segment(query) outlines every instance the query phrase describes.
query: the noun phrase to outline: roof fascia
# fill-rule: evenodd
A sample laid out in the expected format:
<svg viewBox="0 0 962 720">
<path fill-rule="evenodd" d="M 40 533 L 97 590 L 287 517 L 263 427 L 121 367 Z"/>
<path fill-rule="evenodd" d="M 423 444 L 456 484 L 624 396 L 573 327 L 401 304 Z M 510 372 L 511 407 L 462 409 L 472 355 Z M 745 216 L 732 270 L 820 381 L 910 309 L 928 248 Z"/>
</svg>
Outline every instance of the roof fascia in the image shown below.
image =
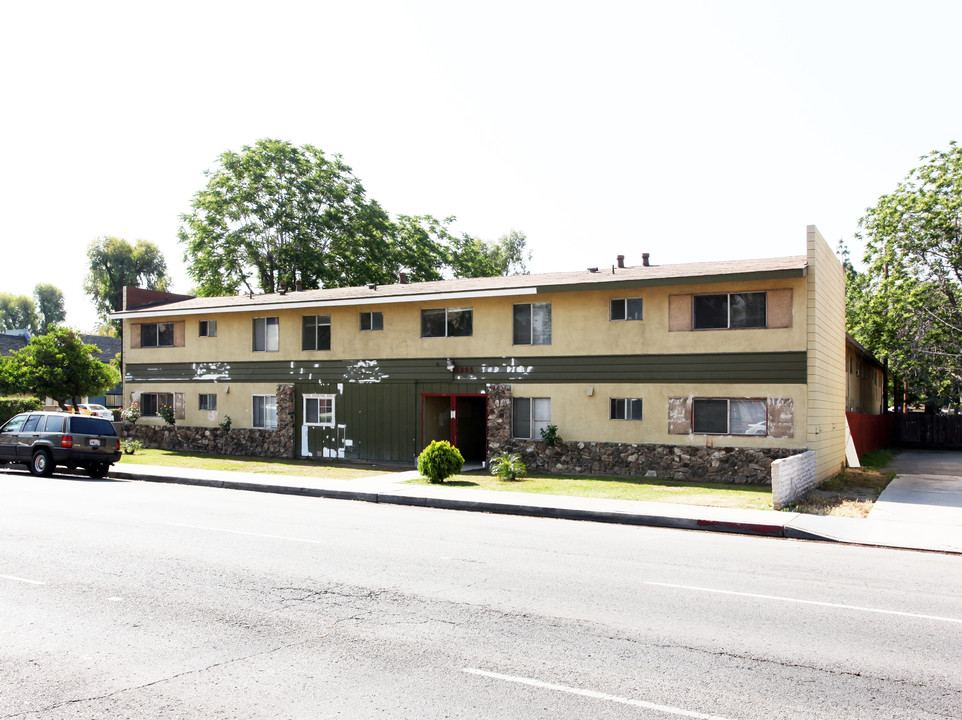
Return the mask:
<svg viewBox="0 0 962 720">
<path fill-rule="evenodd" d="M 629 279 L 617 281 L 594 282 L 552 285 L 542 285 L 537 288 L 538 293 L 559 292 L 570 292 L 605 289 L 660 287 L 676 285 L 712 284 L 807 277 L 807 267 L 765 271 L 748 271 L 739 273 L 712 275 L 680 276 L 646 279 Z"/>
<path fill-rule="evenodd" d="M 336 300 L 308 300 L 259 304 L 246 306 L 233 305 L 229 306 L 182 309 L 175 309 L 158 307 L 145 311 L 118 312 L 110 314 L 111 319 L 126 319 L 160 317 L 167 316 L 210 315 L 216 313 L 261 312 L 292 309 L 379 305 L 479 298 L 515 296 L 536 294 L 538 290 L 534 286 L 508 289 L 417 294 L 413 295 L 355 298 Z M 238 302 L 243 301 L 243 296 L 238 296 Z"/>
</svg>

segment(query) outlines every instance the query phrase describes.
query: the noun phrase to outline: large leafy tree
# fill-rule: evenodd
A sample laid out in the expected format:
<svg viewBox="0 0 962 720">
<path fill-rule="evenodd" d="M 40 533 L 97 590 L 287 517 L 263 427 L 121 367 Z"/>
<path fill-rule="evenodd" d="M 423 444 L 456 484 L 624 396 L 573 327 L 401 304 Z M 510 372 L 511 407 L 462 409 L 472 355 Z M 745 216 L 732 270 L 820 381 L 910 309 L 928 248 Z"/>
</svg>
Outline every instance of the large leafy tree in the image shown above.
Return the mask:
<svg viewBox="0 0 962 720">
<path fill-rule="evenodd" d="M 328 155 L 312 145 L 298 147 L 284 141 L 264 139 L 237 152 L 227 151 L 220 156 L 217 168 L 206 173 L 208 185 L 194 196 L 191 213 L 183 215 L 179 237 L 185 248 L 185 261 L 201 295 L 278 291 L 280 283 L 301 282 L 304 288 L 336 287 L 393 283 L 404 270 L 411 281 L 438 280 L 445 276 L 468 277 L 525 272 L 525 235 L 513 232 L 492 245 L 466 235 L 454 236 L 448 229 L 454 218 L 438 220 L 430 216 L 399 216 L 395 222 L 376 201 L 368 199 L 361 183 L 339 155 Z"/>
<path fill-rule="evenodd" d="M 962 388 L 962 149 L 953 141 L 947 151 L 935 151 L 921 158 L 922 163 L 893 192 L 882 196 L 860 221 L 860 237 L 866 241 L 865 271 L 849 281 L 849 332 L 880 357 L 888 358 L 890 370 L 901 379 L 911 399 L 940 396 L 958 399 Z"/>
<path fill-rule="evenodd" d="M 34 333 L 38 331 L 38 322 L 35 304 L 33 300 L 26 296 L 20 296 L 7 293 L 0 293 L 0 331 L 8 330 L 27 329 Z"/>
<path fill-rule="evenodd" d="M 68 403 L 75 405 L 80 397 L 101 394 L 121 381 L 118 369 L 99 361 L 100 350 L 94 345 L 85 344 L 76 332 L 61 326 L 54 326 L 47 334 L 34 337 L 28 346 L 3 359 L 0 369 L 0 388 L 5 392 L 17 392 L 52 398 L 66 411 Z"/>
<path fill-rule="evenodd" d="M 157 290 L 168 290 L 169 284 L 166 262 L 160 249 L 153 243 L 139 239 L 133 244 L 123 239 L 105 236 L 92 242 L 87 251 L 90 271 L 85 280 L 84 289 L 92 298 L 100 318 L 107 322 L 109 314 L 120 308 L 123 286 L 134 286 Z M 116 321 L 115 326 L 120 333 L 120 323 Z"/>
<path fill-rule="evenodd" d="M 52 326 L 63 322 L 66 317 L 64 298 L 62 291 L 54 285 L 41 283 L 35 286 L 34 293 L 37 308 L 40 334 L 46 334 Z"/>
<path fill-rule="evenodd" d="M 310 144 L 300 148 L 284 141 L 263 139 L 237 153 L 228 150 L 219 157 L 219 168 L 207 172 L 208 185 L 194 196 L 191 213 L 183 215 L 180 239 L 185 245 L 188 270 L 202 295 L 234 294 L 241 289 L 275 292 L 281 282 L 301 281 L 306 288 L 351 285 L 366 282 L 385 282 L 391 259 L 394 228 L 386 212 L 377 203 L 368 200 L 360 182 L 339 155 L 328 156 Z"/>
</svg>

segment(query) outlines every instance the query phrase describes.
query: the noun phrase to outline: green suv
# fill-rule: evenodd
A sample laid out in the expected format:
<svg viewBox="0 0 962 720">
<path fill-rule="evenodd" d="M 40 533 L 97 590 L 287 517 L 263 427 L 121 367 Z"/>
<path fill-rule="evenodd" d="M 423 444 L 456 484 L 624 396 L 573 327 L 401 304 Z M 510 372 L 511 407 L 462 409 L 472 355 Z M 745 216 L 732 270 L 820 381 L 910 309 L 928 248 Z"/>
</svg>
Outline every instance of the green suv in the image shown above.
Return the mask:
<svg viewBox="0 0 962 720">
<path fill-rule="evenodd" d="M 0 463 L 16 463 L 28 466 L 32 474 L 39 476 L 50 476 L 56 465 L 71 469 L 83 468 L 90 477 L 100 478 L 106 475 L 111 465 L 121 458 L 118 436 L 111 422 L 105 419 L 83 415 L 75 415 L 58 412 L 29 412 L 16 415 L 0 428 Z"/>
</svg>

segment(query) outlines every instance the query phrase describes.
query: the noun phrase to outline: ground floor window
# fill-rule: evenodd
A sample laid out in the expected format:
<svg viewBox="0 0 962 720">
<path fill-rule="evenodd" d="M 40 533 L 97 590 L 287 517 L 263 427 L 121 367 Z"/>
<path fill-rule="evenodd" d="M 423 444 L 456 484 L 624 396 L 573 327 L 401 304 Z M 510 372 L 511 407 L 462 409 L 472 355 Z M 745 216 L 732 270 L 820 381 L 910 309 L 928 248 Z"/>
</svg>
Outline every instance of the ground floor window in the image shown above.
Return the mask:
<svg viewBox="0 0 962 720">
<path fill-rule="evenodd" d="M 331 427 L 334 425 L 334 410 L 335 398 L 331 395 L 307 395 L 303 397 L 304 407 L 304 425 L 326 426 Z"/>
<path fill-rule="evenodd" d="M 763 436 L 767 435 L 767 401 L 763 399 L 699 398 L 694 398 L 692 405 L 692 428 L 694 433 Z"/>
<path fill-rule="evenodd" d="M 610 398 L 610 420 L 633 420 L 638 421 L 642 420 L 642 400 L 638 398 Z"/>
<path fill-rule="evenodd" d="M 140 407 L 141 415 L 145 417 L 156 417 L 161 406 L 174 407 L 173 393 L 142 393 L 140 397 Z"/>
<path fill-rule="evenodd" d="M 198 409 L 204 411 L 215 411 L 217 408 L 217 398 L 216 394 L 203 394 L 199 394 L 199 402 Z"/>
<path fill-rule="evenodd" d="M 276 429 L 277 425 L 276 395 L 253 395 L 253 427 L 257 428 Z"/>
<path fill-rule="evenodd" d="M 551 423 L 551 400 L 547 398 L 529 398 L 517 397 L 512 399 L 512 436 L 516 438 L 531 439 L 539 439 L 541 435 L 541 430 L 546 429 Z"/>
</svg>

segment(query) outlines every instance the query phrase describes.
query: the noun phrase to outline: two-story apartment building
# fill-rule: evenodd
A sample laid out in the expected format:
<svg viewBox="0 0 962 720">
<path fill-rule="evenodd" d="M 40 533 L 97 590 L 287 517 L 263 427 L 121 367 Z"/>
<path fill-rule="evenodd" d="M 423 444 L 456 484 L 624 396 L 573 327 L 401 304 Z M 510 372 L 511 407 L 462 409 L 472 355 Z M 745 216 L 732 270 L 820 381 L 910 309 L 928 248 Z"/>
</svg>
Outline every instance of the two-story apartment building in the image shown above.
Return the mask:
<svg viewBox="0 0 962 720">
<path fill-rule="evenodd" d="M 699 463 L 738 472 L 731 462 L 757 463 L 808 449 L 815 449 L 819 478 L 837 471 L 844 461 L 845 381 L 844 281 L 838 261 L 815 227 L 808 227 L 806 255 L 761 260 L 659 265 L 614 266 L 573 272 L 274 293 L 210 298 L 162 298 L 158 305 L 129 303 L 113 317 L 124 319 L 125 399 L 139 402 L 146 423 L 156 422 L 159 405 L 173 405 L 180 425 L 214 428 L 227 415 L 235 427 L 289 433 L 292 455 L 410 462 L 433 439 L 451 439 L 469 460 L 484 460 L 503 449 L 536 450 L 542 428 L 557 425 L 569 466 L 578 454 L 593 458 L 570 470 L 700 477 Z"/>
</svg>

